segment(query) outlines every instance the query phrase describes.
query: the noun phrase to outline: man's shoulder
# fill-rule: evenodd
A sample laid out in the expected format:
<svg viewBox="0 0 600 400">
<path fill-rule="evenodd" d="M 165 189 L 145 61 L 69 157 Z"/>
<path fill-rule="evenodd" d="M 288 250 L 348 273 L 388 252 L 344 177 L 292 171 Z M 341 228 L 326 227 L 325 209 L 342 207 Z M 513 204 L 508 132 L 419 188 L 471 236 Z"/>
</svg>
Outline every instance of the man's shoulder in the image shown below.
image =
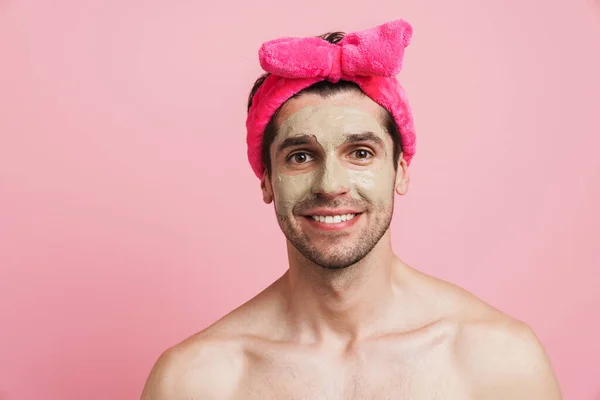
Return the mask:
<svg viewBox="0 0 600 400">
<path fill-rule="evenodd" d="M 454 350 L 457 364 L 475 392 L 475 398 L 488 399 L 524 399 L 543 398 L 549 400 L 561 399 L 560 392 L 548 356 L 537 336 L 529 325 L 498 310 L 464 289 L 448 283 L 448 296 L 453 299 L 450 303 L 454 305 L 455 312 L 448 314 L 456 327 Z"/>
<path fill-rule="evenodd" d="M 540 342 L 531 327 L 524 322 L 508 315 L 461 287 L 447 282 L 441 281 L 440 285 L 446 287 L 442 289 L 439 285 L 436 289 L 440 296 L 437 301 L 444 304 L 443 319 L 450 321 L 455 328 L 455 339 L 457 355 L 463 356 L 466 361 L 479 362 L 486 361 L 499 367 L 498 362 L 491 362 L 494 357 L 500 362 L 504 356 L 514 362 L 521 360 L 535 360 L 546 359 L 546 354 Z"/>
<path fill-rule="evenodd" d="M 157 360 L 150 373 L 143 391 L 142 400 L 170 400 L 195 398 L 199 396 L 206 399 L 217 398 L 227 398 L 235 389 L 244 369 L 244 361 L 241 340 L 214 332 L 209 328 L 164 351 Z"/>
<path fill-rule="evenodd" d="M 490 399 L 539 399 L 557 400 L 561 398 L 559 387 L 547 354 L 539 340 L 531 328 L 523 322 L 497 312 L 484 319 L 468 320 L 461 324 L 456 337 L 455 348 L 456 359 L 459 367 L 475 392 L 475 398 Z"/>
<path fill-rule="evenodd" d="M 506 314 L 495 308 L 468 291 L 454 284 L 429 276 L 422 276 L 422 281 L 438 310 L 441 321 L 446 322 L 443 326 L 451 326 L 454 339 L 454 351 L 456 363 L 475 392 L 478 399 L 543 399 L 551 400 L 560 399 L 560 392 L 548 357 L 541 343 L 529 325 Z"/>
<path fill-rule="evenodd" d="M 487 314 L 479 314 L 475 316 L 467 316 L 459 323 L 456 336 L 456 349 L 457 355 L 462 356 L 463 360 L 467 362 L 472 361 L 491 360 L 492 357 L 505 356 L 514 360 L 523 358 L 541 350 L 541 346 L 532 329 L 525 323 L 490 308 Z"/>
<path fill-rule="evenodd" d="M 142 400 L 170 400 L 195 398 L 212 399 L 231 398 L 243 376 L 246 366 L 246 359 L 245 355 L 249 345 L 267 329 L 264 325 L 270 325 L 266 319 L 276 307 L 268 292 L 263 292 L 257 296 L 221 318 L 208 327 L 163 352 L 154 365 L 144 388 Z"/>
</svg>

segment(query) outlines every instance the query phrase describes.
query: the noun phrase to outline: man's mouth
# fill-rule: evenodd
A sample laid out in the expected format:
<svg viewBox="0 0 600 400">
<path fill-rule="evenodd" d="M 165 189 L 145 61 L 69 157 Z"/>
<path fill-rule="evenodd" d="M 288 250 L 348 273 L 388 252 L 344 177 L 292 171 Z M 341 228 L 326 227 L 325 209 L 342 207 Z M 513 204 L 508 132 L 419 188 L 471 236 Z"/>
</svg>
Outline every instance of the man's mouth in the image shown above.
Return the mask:
<svg viewBox="0 0 600 400">
<path fill-rule="evenodd" d="M 358 213 L 343 213 L 338 214 L 328 213 L 328 215 L 311 215 L 309 214 L 304 216 L 304 220 L 308 222 L 308 226 L 319 231 L 346 231 L 355 225 L 359 219 L 359 218 L 362 213 Z"/>
<path fill-rule="evenodd" d="M 351 220 L 356 217 L 357 214 L 342 214 L 338 215 L 326 215 L 328 216 L 316 215 L 310 216 L 312 219 L 318 222 L 329 224 L 337 224 Z"/>
</svg>

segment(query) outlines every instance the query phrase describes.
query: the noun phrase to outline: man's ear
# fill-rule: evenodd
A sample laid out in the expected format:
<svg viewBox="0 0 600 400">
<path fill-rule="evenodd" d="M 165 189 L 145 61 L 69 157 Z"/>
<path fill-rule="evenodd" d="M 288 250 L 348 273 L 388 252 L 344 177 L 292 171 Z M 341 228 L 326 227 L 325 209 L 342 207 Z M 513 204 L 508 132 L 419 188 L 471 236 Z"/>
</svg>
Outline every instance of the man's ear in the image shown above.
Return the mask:
<svg viewBox="0 0 600 400">
<path fill-rule="evenodd" d="M 261 188 L 263 195 L 263 200 L 266 204 L 270 204 L 273 200 L 273 195 L 272 188 L 268 171 L 265 168 L 261 181 Z"/>
<path fill-rule="evenodd" d="M 407 193 L 409 184 L 410 182 L 410 178 L 408 170 L 408 166 L 404 158 L 402 153 L 399 158 L 397 167 L 397 171 L 395 185 L 395 190 L 398 195 L 403 195 Z"/>
</svg>

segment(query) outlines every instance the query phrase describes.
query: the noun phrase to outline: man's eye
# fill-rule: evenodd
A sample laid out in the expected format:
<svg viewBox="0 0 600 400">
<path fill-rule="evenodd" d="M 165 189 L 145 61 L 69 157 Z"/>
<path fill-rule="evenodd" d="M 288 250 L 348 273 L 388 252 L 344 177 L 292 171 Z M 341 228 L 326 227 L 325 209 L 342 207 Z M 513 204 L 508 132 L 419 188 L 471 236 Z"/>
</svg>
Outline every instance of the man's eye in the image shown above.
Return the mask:
<svg viewBox="0 0 600 400">
<path fill-rule="evenodd" d="M 358 149 L 353 152 L 356 158 L 361 159 L 367 159 L 373 156 L 373 154 L 369 151 L 365 149 Z"/>
<path fill-rule="evenodd" d="M 297 164 L 301 164 L 311 160 L 311 156 L 306 153 L 295 153 L 288 158 L 292 163 Z"/>
</svg>

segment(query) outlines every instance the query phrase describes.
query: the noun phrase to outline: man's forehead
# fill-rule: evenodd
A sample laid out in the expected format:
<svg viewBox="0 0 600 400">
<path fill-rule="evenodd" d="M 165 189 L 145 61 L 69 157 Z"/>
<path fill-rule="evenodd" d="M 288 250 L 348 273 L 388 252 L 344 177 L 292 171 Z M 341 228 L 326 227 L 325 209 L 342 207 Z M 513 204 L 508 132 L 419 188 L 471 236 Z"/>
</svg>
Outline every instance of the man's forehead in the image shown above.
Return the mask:
<svg viewBox="0 0 600 400">
<path fill-rule="evenodd" d="M 325 101 L 317 101 L 322 99 L 308 99 L 291 104 L 285 111 L 279 120 L 279 139 L 296 135 L 309 134 L 320 136 L 319 134 L 326 134 L 333 140 L 333 136 L 344 136 L 350 132 L 371 132 L 383 136 L 385 129 L 381 126 L 382 112 L 377 104 L 373 105 L 366 101 L 358 101 L 343 98 L 341 99 L 325 99 Z"/>
<path fill-rule="evenodd" d="M 385 112 L 385 109 L 368 97 L 360 92 L 354 91 L 346 91 L 323 97 L 319 94 L 311 93 L 304 94 L 298 97 L 289 99 L 282 107 L 278 114 L 277 123 L 280 126 L 291 116 L 306 108 L 315 114 L 327 112 L 327 111 L 337 113 L 344 111 L 349 114 L 353 112 L 357 116 L 362 115 L 363 117 L 368 116 L 380 122 Z"/>
</svg>

